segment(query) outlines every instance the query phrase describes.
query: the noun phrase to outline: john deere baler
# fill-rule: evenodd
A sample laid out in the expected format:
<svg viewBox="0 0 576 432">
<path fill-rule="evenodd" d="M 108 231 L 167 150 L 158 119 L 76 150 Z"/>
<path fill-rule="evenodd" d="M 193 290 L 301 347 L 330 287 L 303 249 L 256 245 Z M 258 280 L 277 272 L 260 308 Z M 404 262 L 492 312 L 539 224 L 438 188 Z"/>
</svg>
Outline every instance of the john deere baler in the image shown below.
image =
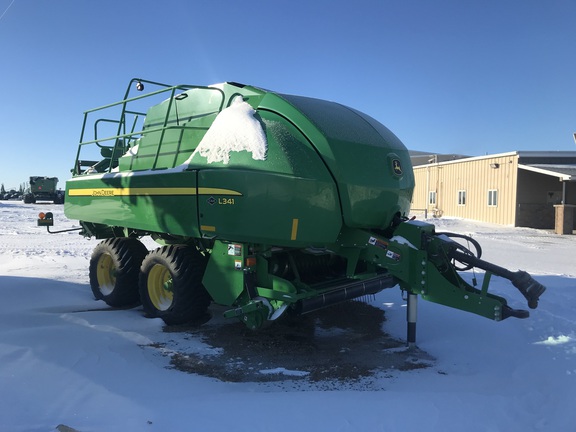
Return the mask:
<svg viewBox="0 0 576 432">
<path fill-rule="evenodd" d="M 408 151 L 395 135 L 372 117 L 338 103 L 277 93 L 232 82 L 211 86 L 170 86 L 134 79 L 120 102 L 86 112 L 72 178 L 66 184 L 65 215 L 80 222 L 82 235 L 102 239 L 93 252 L 90 264 L 90 282 L 94 296 L 117 308 L 141 304 L 149 317 L 160 317 L 168 324 L 206 320 L 210 302 L 228 306 L 225 316 L 238 318 L 254 329 L 286 313 L 301 314 L 397 285 L 408 294 L 409 340 L 414 340 L 416 296 L 496 320 L 528 316 L 528 312 L 509 308 L 505 299 L 487 292 L 491 274 L 509 278 L 534 309 L 545 288 L 525 272 L 512 272 L 484 261 L 448 234 L 437 234 L 433 225 L 408 219 L 414 179 Z M 463 268 L 479 267 L 487 271 L 480 289 L 468 284 L 458 273 Z M 139 239 L 150 235 L 160 246 L 149 252 Z M 156 90 L 134 97 L 132 87 L 143 90 L 144 84 Z"/>
</svg>

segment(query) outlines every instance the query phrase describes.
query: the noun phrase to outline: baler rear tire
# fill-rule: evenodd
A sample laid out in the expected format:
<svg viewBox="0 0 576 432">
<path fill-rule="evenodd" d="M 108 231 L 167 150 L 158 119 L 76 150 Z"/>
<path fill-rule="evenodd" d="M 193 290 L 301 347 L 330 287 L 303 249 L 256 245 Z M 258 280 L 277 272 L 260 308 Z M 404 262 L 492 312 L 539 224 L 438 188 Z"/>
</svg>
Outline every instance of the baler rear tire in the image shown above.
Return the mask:
<svg viewBox="0 0 576 432">
<path fill-rule="evenodd" d="M 133 238 L 108 238 L 98 244 L 94 249 L 90 260 L 89 277 L 92 291 L 96 300 L 103 300 L 111 307 L 120 308 L 137 306 L 140 302 L 138 287 L 138 281 L 140 266 L 148 252 L 147 248 L 138 240 Z"/>
<path fill-rule="evenodd" d="M 168 325 L 177 325 L 193 322 L 197 324 L 201 324 L 209 320 L 210 316 L 207 310 L 212 300 L 202 283 L 207 259 L 195 248 L 184 245 L 169 245 L 158 248 L 147 256 L 141 266 L 139 282 L 140 296 L 143 308 L 147 316 L 151 318 L 160 318 Z"/>
</svg>

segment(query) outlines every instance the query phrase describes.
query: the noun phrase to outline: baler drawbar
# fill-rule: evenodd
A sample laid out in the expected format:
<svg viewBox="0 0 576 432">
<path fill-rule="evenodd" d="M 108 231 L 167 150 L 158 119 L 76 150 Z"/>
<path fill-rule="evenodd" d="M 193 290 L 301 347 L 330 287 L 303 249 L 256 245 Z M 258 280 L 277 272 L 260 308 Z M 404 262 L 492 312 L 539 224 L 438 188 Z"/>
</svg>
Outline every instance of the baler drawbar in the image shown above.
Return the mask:
<svg viewBox="0 0 576 432">
<path fill-rule="evenodd" d="M 286 314 L 302 314 L 397 286 L 408 295 L 408 342 L 415 342 L 417 297 L 499 321 L 510 317 L 527 318 L 529 312 L 511 308 L 503 297 L 487 292 L 492 274 L 510 280 L 534 309 L 545 288 L 524 271 L 513 272 L 482 260 L 480 245 L 472 238 L 452 233 L 436 233 L 434 225 L 407 218 L 415 182 L 408 150 L 387 128 L 363 112 L 329 101 L 282 94 L 232 82 L 210 86 L 168 85 L 134 78 L 121 101 L 86 112 L 71 179 L 66 182 L 65 215 L 80 222 L 80 234 L 102 240 L 93 251 L 88 272 L 93 296 L 116 308 L 141 304 L 147 316 L 162 318 L 168 325 L 209 320 L 208 308 L 211 302 L 228 307 L 224 316 L 239 319 L 253 330 Z M 485 271 L 481 288 L 466 282 L 459 273 L 474 267 Z M 149 236 L 160 245 L 150 252 L 140 240 Z M 142 92 L 145 86 L 153 86 L 153 92 L 133 96 L 133 87 Z M 38 225 L 53 226 L 52 218 L 43 218 Z M 473 244 L 474 253 L 454 238 Z"/>
</svg>

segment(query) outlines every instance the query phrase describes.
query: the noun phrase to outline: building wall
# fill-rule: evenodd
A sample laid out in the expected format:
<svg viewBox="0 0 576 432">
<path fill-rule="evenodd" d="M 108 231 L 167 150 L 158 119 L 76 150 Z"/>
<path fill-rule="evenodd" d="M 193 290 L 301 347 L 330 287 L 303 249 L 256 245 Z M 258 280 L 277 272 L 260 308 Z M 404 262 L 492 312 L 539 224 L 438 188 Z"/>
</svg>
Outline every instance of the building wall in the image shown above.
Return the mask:
<svg viewBox="0 0 576 432">
<path fill-rule="evenodd" d="M 576 205 L 576 182 L 574 181 L 573 181 L 566 184 L 566 204 L 575 205 Z M 576 209 L 574 209 L 573 214 L 573 229 L 576 230 Z"/>
<path fill-rule="evenodd" d="M 516 225 L 521 226 L 544 229 L 554 229 L 555 225 L 555 211 L 554 204 L 561 204 L 563 184 L 558 178 L 539 173 L 520 169 L 518 174 L 519 182 L 517 201 L 517 214 Z M 576 204 L 576 188 L 574 183 L 569 182 L 566 186 L 566 203 L 571 204 Z"/>
<path fill-rule="evenodd" d="M 516 220 L 516 199 L 518 164 L 518 158 L 516 154 L 489 157 L 473 158 L 465 160 L 420 166 L 414 168 L 415 179 L 416 185 L 412 205 L 412 209 L 427 209 L 430 215 L 458 217 L 506 225 L 514 225 Z M 496 205 L 488 205 L 488 190 L 493 190 L 497 198 Z M 429 204 L 429 195 L 431 191 L 436 193 L 436 204 Z M 461 198 L 466 198 L 459 203 L 459 193 Z"/>
<path fill-rule="evenodd" d="M 556 178 L 538 173 L 520 169 L 518 174 L 519 182 L 517 201 L 517 212 L 516 225 L 520 226 L 544 229 L 553 229 L 555 221 L 555 211 L 553 205 L 561 203 L 562 191 L 562 186 L 560 181 Z"/>
</svg>

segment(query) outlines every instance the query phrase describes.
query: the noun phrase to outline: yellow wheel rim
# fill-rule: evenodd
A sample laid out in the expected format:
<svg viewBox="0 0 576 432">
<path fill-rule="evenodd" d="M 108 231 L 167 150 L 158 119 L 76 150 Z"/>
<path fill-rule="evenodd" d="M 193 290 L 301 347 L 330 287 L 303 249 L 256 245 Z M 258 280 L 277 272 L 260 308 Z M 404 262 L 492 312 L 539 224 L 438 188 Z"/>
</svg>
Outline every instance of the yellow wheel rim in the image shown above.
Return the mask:
<svg viewBox="0 0 576 432">
<path fill-rule="evenodd" d="M 103 254 L 98 258 L 97 272 L 96 274 L 98 283 L 98 287 L 100 291 L 103 295 L 109 295 L 114 289 L 116 282 L 116 268 L 112 259 L 111 255 L 107 254 Z"/>
<path fill-rule="evenodd" d="M 148 275 L 147 285 L 149 298 L 156 309 L 162 311 L 169 309 L 173 302 L 172 281 L 172 277 L 169 270 L 165 266 L 158 264 L 153 266 Z"/>
</svg>

